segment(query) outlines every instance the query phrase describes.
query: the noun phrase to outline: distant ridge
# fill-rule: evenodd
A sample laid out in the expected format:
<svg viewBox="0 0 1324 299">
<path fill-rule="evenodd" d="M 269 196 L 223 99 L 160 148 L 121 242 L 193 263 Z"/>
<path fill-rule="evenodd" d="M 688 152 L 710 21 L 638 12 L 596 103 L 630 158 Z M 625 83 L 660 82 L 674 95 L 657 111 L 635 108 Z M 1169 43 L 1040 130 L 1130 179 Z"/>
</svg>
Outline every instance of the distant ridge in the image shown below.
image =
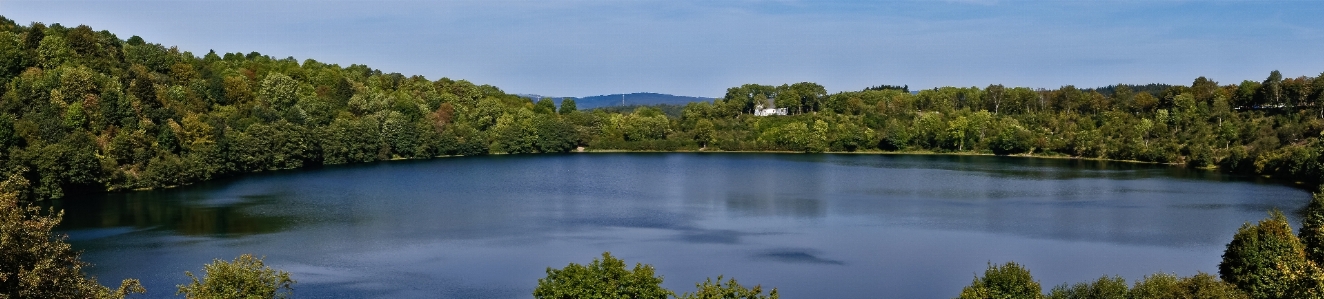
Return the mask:
<svg viewBox="0 0 1324 299">
<path fill-rule="evenodd" d="M 660 104 L 683 105 L 693 102 L 707 101 L 711 101 L 715 98 L 682 96 L 654 93 L 632 93 L 628 94 L 617 94 L 601 95 L 582 97 L 569 97 L 575 100 L 578 109 L 582 110 L 613 106 L 622 106 L 622 96 L 624 96 L 624 105 L 656 105 Z M 532 99 L 536 101 L 543 98 L 551 98 L 559 107 L 560 101 L 563 97 L 553 97 L 530 94 L 520 94 L 520 96 Z"/>
</svg>

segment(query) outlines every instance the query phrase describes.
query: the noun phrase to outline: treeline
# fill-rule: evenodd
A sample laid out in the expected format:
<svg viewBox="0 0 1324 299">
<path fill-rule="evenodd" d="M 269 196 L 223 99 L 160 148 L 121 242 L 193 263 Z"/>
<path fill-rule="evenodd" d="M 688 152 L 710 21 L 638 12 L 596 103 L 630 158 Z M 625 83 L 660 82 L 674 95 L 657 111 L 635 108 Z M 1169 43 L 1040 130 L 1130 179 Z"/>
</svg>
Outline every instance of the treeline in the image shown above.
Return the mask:
<svg viewBox="0 0 1324 299">
<path fill-rule="evenodd" d="M 1273 175 L 1315 184 L 1321 177 L 1320 159 L 1324 88 L 1324 76 L 1285 79 L 1275 70 L 1265 80 L 1223 85 L 1200 76 L 1189 86 L 1170 86 L 1155 92 L 1132 90 L 1133 86 L 1120 84 L 1103 89 L 1088 90 L 1067 86 L 1052 90 L 992 85 L 985 87 L 946 87 L 923 90 L 913 94 L 892 89 L 825 94 L 813 83 L 780 86 L 746 85 L 729 89 L 725 97 L 714 102 L 689 104 L 676 125 L 684 135 L 719 150 L 857 151 L 862 150 L 960 152 L 1065 156 L 1167 163 L 1251 174 Z M 790 110 L 790 117 L 750 117 L 756 104 L 767 103 Z M 1137 86 L 1149 90 L 1160 85 Z"/>
<path fill-rule="evenodd" d="M 828 94 L 822 85 L 806 82 L 776 86 L 752 84 L 729 88 L 724 98 L 677 107 L 640 107 L 630 111 L 576 109 L 573 101 L 532 100 L 467 81 L 387 73 L 361 65 L 339 66 L 309 59 L 275 58 L 255 53 L 194 53 L 90 28 L 34 23 L 24 26 L 0 16 L 0 149 L 0 166 L 8 173 L 18 173 L 33 183 L 21 196 L 36 200 L 62 197 L 69 193 L 126 190 L 182 185 L 240 173 L 312 166 L 438 156 L 567 152 L 582 147 L 591 150 L 845 151 L 918 151 L 1069 156 L 1181 164 L 1236 172 L 1283 176 L 1306 182 L 1319 182 L 1324 77 L 1283 78 L 1276 70 L 1266 80 L 1224 84 L 1198 77 L 1190 86 L 1116 85 L 1092 90 L 1066 86 L 1051 90 L 1001 86 L 934 88 L 911 94 L 907 86 L 880 85 L 861 91 Z M 757 107 L 788 108 L 789 116 L 755 117 Z"/>
<path fill-rule="evenodd" d="M 1198 167 L 1217 167 L 1231 171 L 1283 175 L 1312 182 L 1319 179 L 1318 137 L 1322 129 L 1320 100 L 1324 93 L 1324 77 L 1285 79 L 1276 71 L 1262 82 L 1248 81 L 1225 85 L 1200 77 L 1190 86 L 1169 86 L 1161 92 L 1136 92 L 1127 84 L 1107 88 L 1109 94 L 1067 86 L 1053 90 L 995 85 L 984 87 L 945 87 L 919 91 L 916 95 L 891 89 L 840 93 L 829 95 L 786 86 L 747 85 L 729 89 L 726 97 L 711 104 L 699 103 L 688 106 L 678 126 L 684 129 L 706 127 L 710 121 L 718 132 L 697 136 L 724 150 L 759 150 L 850 151 L 866 149 L 889 150 L 1054 155 L 1183 164 Z M 789 108 L 793 117 L 748 117 L 756 104 L 771 102 L 778 107 Z"/>
<path fill-rule="evenodd" d="M 35 23 L 24 27 L 0 16 L 0 149 L 0 162 L 8 173 L 19 173 L 33 183 L 22 197 L 39 199 L 58 198 L 74 192 L 97 192 L 181 185 L 236 173 L 405 158 L 501 153 L 562 152 L 578 147 L 592 119 L 585 116 L 560 116 L 550 101 L 531 102 L 491 86 L 447 79 L 434 80 L 379 71 L 358 64 L 345 67 L 309 60 L 279 59 L 255 53 L 208 53 L 201 55 L 145 41 L 136 36 L 123 40 L 108 31 L 95 31 L 88 26 L 68 27 Z"/>
</svg>

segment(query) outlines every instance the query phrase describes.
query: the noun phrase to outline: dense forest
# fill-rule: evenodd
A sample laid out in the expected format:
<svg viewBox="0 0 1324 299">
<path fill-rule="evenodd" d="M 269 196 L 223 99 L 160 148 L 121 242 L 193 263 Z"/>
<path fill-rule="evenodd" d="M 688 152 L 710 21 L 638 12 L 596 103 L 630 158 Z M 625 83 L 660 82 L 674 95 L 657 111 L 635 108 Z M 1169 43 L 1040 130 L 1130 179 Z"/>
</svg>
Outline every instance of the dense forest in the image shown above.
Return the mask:
<svg viewBox="0 0 1324 299">
<path fill-rule="evenodd" d="M 535 102 L 491 86 L 444 78 L 435 80 L 384 72 L 361 65 L 339 66 L 309 59 L 275 58 L 255 53 L 195 53 L 89 28 L 35 23 L 26 26 L 0 18 L 0 149 L 0 166 L 33 182 L 21 197 L 40 200 L 63 197 L 67 194 L 176 186 L 247 172 L 396 159 L 466 155 L 568 152 L 584 146 L 587 150 L 850 151 L 915 151 L 1047 155 L 1169 163 L 1235 172 L 1283 176 L 1308 183 L 1320 178 L 1320 136 L 1324 129 L 1324 76 L 1285 78 L 1275 70 L 1265 80 L 1223 84 L 1200 77 L 1189 86 L 1119 85 L 1090 89 L 1067 86 L 1052 90 L 1002 86 L 933 88 L 911 93 L 908 87 L 882 85 L 855 92 L 828 94 L 823 86 L 806 82 L 776 86 L 751 84 L 729 88 L 724 98 L 663 109 L 652 108 L 578 110 L 569 98 L 558 104 L 547 98 Z M 752 114 L 758 106 L 788 108 L 789 116 L 757 117 Z"/>
</svg>

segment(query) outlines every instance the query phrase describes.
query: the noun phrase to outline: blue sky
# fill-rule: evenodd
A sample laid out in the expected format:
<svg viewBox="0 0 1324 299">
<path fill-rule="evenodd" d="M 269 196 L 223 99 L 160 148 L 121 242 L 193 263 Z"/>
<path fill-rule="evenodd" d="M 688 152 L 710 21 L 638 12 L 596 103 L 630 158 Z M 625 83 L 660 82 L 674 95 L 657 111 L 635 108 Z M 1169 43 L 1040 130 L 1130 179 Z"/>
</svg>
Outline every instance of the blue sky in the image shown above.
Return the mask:
<svg viewBox="0 0 1324 299">
<path fill-rule="evenodd" d="M 914 89 L 941 86 L 985 86 L 989 84 L 1053 88 L 1069 84 L 1087 88 L 1118 83 L 1188 84 L 1201 75 L 1226 84 L 1248 79 L 1261 81 L 1275 68 L 1288 77 L 1319 75 L 1324 69 L 1324 4 L 1317 1 L 628 1 L 26 1 L 0 0 L 0 14 L 20 22 L 84 24 L 118 33 L 122 39 L 136 34 L 148 40 L 200 54 L 214 48 L 217 52 L 249 52 L 342 64 L 365 64 L 385 71 L 436 78 L 447 77 L 497 86 L 508 92 L 563 96 L 584 96 L 615 93 L 655 92 L 697 96 L 721 96 L 727 87 L 748 83 L 777 84 L 807 81 L 820 83 L 832 92 L 882 84 L 909 85 Z"/>
</svg>

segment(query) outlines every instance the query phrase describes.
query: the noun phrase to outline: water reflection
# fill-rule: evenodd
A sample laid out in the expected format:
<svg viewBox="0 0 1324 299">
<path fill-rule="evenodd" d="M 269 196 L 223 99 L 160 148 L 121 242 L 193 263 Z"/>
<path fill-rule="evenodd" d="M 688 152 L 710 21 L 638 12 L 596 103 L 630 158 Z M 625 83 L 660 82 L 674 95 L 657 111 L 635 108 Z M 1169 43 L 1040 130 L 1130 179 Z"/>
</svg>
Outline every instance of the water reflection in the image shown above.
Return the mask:
<svg viewBox="0 0 1324 299">
<path fill-rule="evenodd" d="M 78 229 L 89 228 L 122 228 L 126 231 L 137 229 L 169 230 L 177 234 L 203 236 L 232 237 L 281 231 L 293 224 L 294 218 L 278 215 L 268 215 L 256 209 L 280 202 L 280 194 L 265 194 L 226 198 L 173 198 L 158 196 L 162 191 L 110 194 L 99 200 L 70 199 L 71 203 L 53 202 L 54 207 L 66 210 L 66 216 L 59 229 L 70 230 L 70 237 L 76 239 L 100 237 L 104 232 L 90 231 L 85 235 Z"/>
<path fill-rule="evenodd" d="M 684 242 L 693 243 L 727 244 L 728 245 L 739 244 L 742 236 L 751 235 L 748 233 L 744 233 L 732 230 L 706 230 L 697 229 L 682 231 L 676 239 Z"/>
<path fill-rule="evenodd" d="M 788 197 L 745 195 L 734 195 L 728 197 L 726 201 L 726 208 L 742 216 L 788 216 L 802 218 L 818 218 L 826 216 L 826 208 L 820 199 L 797 197 Z"/>
<path fill-rule="evenodd" d="M 754 255 L 756 259 L 770 260 L 779 262 L 790 263 L 824 264 L 831 265 L 845 265 L 845 262 L 841 261 L 828 259 L 817 256 L 817 251 L 812 249 L 776 249 Z"/>
<path fill-rule="evenodd" d="M 265 173 L 179 189 L 109 194 L 66 205 L 66 221 L 60 227 L 97 267 L 91 270 L 106 282 L 129 277 L 142 278 L 154 297 L 170 297 L 184 270 L 196 271 L 203 263 L 248 252 L 268 256 L 268 263 L 295 273 L 301 297 L 374 297 L 526 298 L 546 267 L 584 262 L 607 250 L 632 262 L 654 263 L 672 289 L 687 290 L 703 278 L 723 274 L 779 289 L 789 297 L 868 297 L 878 293 L 910 298 L 949 298 L 989 261 L 1015 260 L 1031 266 L 1047 286 L 1117 273 L 1132 278 L 1155 272 L 1213 272 L 1222 246 L 1241 223 L 1263 218 L 1268 209 L 1296 210 L 1309 195 L 1291 187 L 1213 173 L 1154 165 L 1073 160 L 967 156 L 722 154 L 585 154 L 575 155 L 479 157 L 400 162 Z"/>
<path fill-rule="evenodd" d="M 1218 181 L 1243 181 L 1259 179 L 1254 177 L 1238 177 L 1211 171 L 1172 167 L 1147 163 L 1111 162 L 1113 161 L 1058 158 L 1032 158 L 989 156 L 908 155 L 900 157 L 883 155 L 864 158 L 850 158 L 828 159 L 829 162 L 840 165 L 896 169 L 936 169 L 965 172 L 982 172 L 992 177 L 1003 178 L 1043 180 L 1098 179 L 1123 180 L 1132 180 L 1158 177 Z M 803 161 L 821 161 L 824 159 L 807 159 Z"/>
</svg>

